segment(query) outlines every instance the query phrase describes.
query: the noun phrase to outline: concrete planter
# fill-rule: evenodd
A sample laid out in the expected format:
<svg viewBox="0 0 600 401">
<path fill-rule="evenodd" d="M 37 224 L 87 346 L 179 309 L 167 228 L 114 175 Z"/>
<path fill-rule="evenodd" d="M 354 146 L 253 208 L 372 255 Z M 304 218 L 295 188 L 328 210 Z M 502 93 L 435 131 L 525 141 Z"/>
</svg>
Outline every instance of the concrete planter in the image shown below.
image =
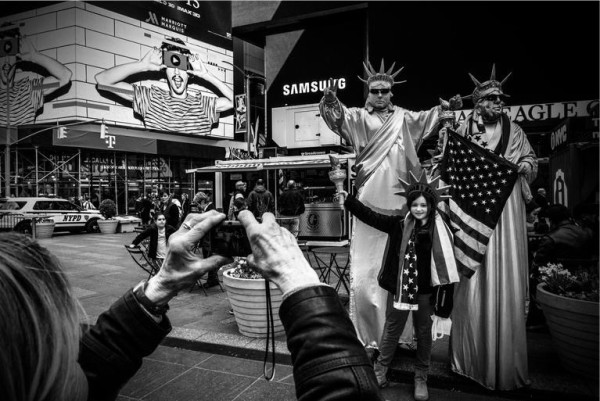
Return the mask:
<svg viewBox="0 0 600 401">
<path fill-rule="evenodd" d="M 598 379 L 599 349 L 598 337 L 599 313 L 599 303 L 579 300 L 556 295 L 546 291 L 543 283 L 537 286 L 537 300 L 541 307 L 547 322 L 548 327 L 560 359 L 567 370 L 575 374 L 596 380 Z"/>
<path fill-rule="evenodd" d="M 265 279 L 244 279 L 232 277 L 233 268 L 223 271 L 223 283 L 228 295 L 240 333 L 248 337 L 263 338 L 267 337 L 267 312 L 265 290 Z M 272 283 L 270 283 L 270 289 L 272 304 L 274 328 L 274 336 L 284 335 L 284 329 L 279 317 L 279 309 L 282 299 L 282 292 Z"/>
<path fill-rule="evenodd" d="M 119 222 L 119 221 L 115 219 L 113 220 L 98 220 L 97 223 L 100 229 L 100 232 L 104 234 L 112 234 L 116 233 Z"/>
<path fill-rule="evenodd" d="M 55 225 L 55 223 L 53 222 L 39 222 L 35 224 L 35 231 L 36 229 L 35 235 L 36 239 L 52 238 Z"/>
</svg>

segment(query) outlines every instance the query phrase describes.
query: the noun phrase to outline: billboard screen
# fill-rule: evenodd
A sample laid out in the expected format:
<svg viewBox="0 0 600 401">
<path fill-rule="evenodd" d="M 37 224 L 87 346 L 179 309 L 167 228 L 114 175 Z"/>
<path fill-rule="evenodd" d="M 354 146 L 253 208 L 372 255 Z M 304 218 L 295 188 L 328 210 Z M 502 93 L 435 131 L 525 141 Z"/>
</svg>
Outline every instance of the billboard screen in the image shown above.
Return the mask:
<svg viewBox="0 0 600 401">
<path fill-rule="evenodd" d="M 10 6 L 0 21 L 0 40 L 9 44 L 8 49 L 19 47 L 20 57 L 10 51 L 0 54 L 0 61 L 6 67 L 11 99 L 15 99 L 9 113 L 0 109 L 4 120 L 8 113 L 11 126 L 78 120 L 104 122 L 110 126 L 147 129 L 163 133 L 233 140 L 234 127 L 233 86 L 233 58 L 231 34 L 231 4 L 227 2 L 206 3 L 191 0 L 175 2 L 61 2 L 11 15 Z"/>
</svg>

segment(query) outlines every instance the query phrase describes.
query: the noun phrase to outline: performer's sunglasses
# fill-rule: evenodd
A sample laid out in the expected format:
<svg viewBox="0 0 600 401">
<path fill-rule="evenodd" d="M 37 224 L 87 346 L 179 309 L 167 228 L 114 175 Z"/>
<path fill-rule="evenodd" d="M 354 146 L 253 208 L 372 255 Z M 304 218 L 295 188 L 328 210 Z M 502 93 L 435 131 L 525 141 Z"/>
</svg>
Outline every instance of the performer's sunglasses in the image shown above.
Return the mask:
<svg viewBox="0 0 600 401">
<path fill-rule="evenodd" d="M 387 88 L 389 89 L 370 89 L 369 91 L 371 94 L 378 95 L 378 94 L 385 95 L 389 93 L 390 93 L 391 89 Z"/>
<path fill-rule="evenodd" d="M 488 101 L 494 102 L 499 100 L 500 101 L 504 101 L 504 96 L 498 95 L 489 95 L 484 97 L 485 100 Z"/>
</svg>

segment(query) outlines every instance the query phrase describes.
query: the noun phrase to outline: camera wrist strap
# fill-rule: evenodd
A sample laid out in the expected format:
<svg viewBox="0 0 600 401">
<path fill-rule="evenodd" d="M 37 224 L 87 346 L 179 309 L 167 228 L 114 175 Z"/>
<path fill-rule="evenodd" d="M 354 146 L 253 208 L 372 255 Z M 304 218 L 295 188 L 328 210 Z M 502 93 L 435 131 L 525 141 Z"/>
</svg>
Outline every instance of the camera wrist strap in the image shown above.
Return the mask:
<svg viewBox="0 0 600 401">
<path fill-rule="evenodd" d="M 275 340 L 274 327 L 273 312 L 271 300 L 270 288 L 270 284 L 269 280 L 265 279 L 265 287 L 267 314 L 266 312 L 267 324 L 267 333 L 265 354 L 263 364 L 263 372 L 264 376 L 267 381 L 272 381 L 274 377 L 275 373 L 275 368 L 276 364 L 275 359 Z M 269 341 L 271 341 L 272 355 L 272 364 L 270 376 L 268 375 L 267 370 L 267 364 L 269 352 Z"/>
</svg>

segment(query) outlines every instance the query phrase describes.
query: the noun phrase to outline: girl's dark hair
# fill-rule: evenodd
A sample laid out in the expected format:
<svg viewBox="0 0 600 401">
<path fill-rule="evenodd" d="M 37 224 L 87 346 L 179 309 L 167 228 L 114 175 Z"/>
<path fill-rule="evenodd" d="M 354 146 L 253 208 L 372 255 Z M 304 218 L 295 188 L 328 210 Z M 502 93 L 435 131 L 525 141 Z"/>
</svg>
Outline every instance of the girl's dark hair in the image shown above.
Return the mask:
<svg viewBox="0 0 600 401">
<path fill-rule="evenodd" d="M 166 215 L 164 213 L 160 212 L 156 213 L 155 212 L 154 219 L 155 223 L 157 221 L 159 216 L 161 216 L 165 217 L 166 220 Z"/>
</svg>

